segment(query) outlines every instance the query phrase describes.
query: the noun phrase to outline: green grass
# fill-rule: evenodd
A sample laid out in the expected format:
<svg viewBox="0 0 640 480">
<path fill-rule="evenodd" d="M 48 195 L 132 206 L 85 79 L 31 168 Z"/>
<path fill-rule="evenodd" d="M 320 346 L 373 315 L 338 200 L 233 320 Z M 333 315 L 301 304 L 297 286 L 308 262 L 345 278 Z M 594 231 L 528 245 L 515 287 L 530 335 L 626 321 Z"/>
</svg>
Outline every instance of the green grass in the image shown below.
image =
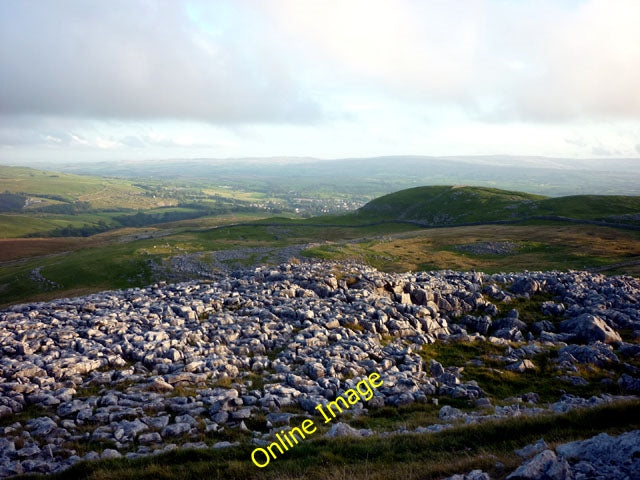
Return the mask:
<svg viewBox="0 0 640 480">
<path fill-rule="evenodd" d="M 617 383 L 605 384 L 600 381 L 605 378 L 615 380 L 613 372 L 590 368 L 579 371 L 575 375 L 584 377 L 589 383 L 583 386 L 578 386 L 559 380 L 557 372 L 552 369 L 552 357 L 558 353 L 554 350 L 548 350 L 534 356 L 532 360 L 537 367 L 535 371 L 528 371 L 521 373 L 504 370 L 505 364 L 494 357 L 504 355 L 505 347 L 482 341 L 474 342 L 437 342 L 433 344 L 424 345 L 420 353 L 427 363 L 433 358 L 446 366 L 463 366 L 462 379 L 466 381 L 475 380 L 485 393 L 496 402 L 501 402 L 508 398 L 535 391 L 539 396 L 541 402 L 555 402 L 562 394 L 568 393 L 584 397 L 606 393 L 621 394 Z M 480 366 L 473 364 L 469 360 L 479 360 L 484 363 Z"/>
<path fill-rule="evenodd" d="M 519 208 L 524 208 L 536 200 L 545 199 L 541 196 L 482 187 L 466 187 L 430 186 L 409 189 L 387 195 L 373 200 L 359 210 L 358 217 L 370 219 L 380 218 L 423 221 L 428 223 L 437 225 L 509 219 L 514 217 Z"/>
<path fill-rule="evenodd" d="M 376 409 L 370 409 L 366 415 L 362 415 L 343 418 L 340 419 L 355 428 L 370 428 L 377 432 L 394 431 L 404 428 L 411 430 L 422 427 L 438 423 L 443 423 L 438 416 L 440 408 L 444 405 L 448 405 L 463 410 L 470 411 L 471 407 L 468 401 L 464 399 L 457 399 L 446 396 L 442 397 L 435 397 L 438 401 L 437 405 L 431 402 L 425 403 L 413 403 L 406 405 L 396 407 L 386 406 Z"/>
<path fill-rule="evenodd" d="M 608 195 L 609 196 L 591 195 L 579 195 L 554 198 L 549 198 L 536 202 L 535 211 L 537 215 L 557 215 L 581 219 L 598 219 L 607 220 L 611 217 L 629 214 L 636 214 L 640 213 L 640 197 L 634 196 Z"/>
<path fill-rule="evenodd" d="M 251 463 L 250 456 L 253 446 L 245 443 L 238 447 L 222 450 L 174 451 L 163 455 L 133 460 L 116 460 L 77 464 L 65 472 L 45 477 L 30 476 L 25 478 L 108 480 L 145 479 L 161 480 L 166 479 L 303 479 L 310 480 L 330 478 L 347 479 L 379 479 L 392 480 L 435 479 L 479 468 L 489 472 L 492 478 L 502 479 L 522 461 L 512 451 L 543 437 L 551 445 L 590 437 L 602 432 L 617 434 L 640 427 L 640 401 L 606 405 L 588 410 L 575 410 L 563 415 L 547 415 L 531 417 L 521 417 L 469 426 L 461 426 L 435 434 L 421 434 L 401 435 L 380 438 L 308 439 L 274 460 L 265 468 L 259 469 Z M 505 465 L 504 471 L 495 465 L 499 461 Z"/>
<path fill-rule="evenodd" d="M 350 228 L 340 227 L 249 225 L 227 226 L 221 224 L 203 231 L 199 225 L 207 225 L 212 219 L 193 220 L 192 227 L 180 226 L 182 222 L 175 223 L 174 233 L 157 238 L 135 239 L 139 235 L 163 232 L 162 226 L 145 229 L 127 229 L 121 233 L 109 232 L 71 244 L 68 252 L 49 257 L 36 257 L 12 264 L 0 265 L 0 305 L 37 298 L 44 293 L 50 298 L 67 294 L 68 290 L 122 288 L 145 285 L 163 278 L 153 278 L 148 262 L 160 263 L 173 255 L 201 252 L 206 261 L 206 252 L 257 247 L 280 248 L 289 245 L 322 242 L 330 242 L 302 251 L 304 257 L 344 261 L 350 259 L 362 261 L 385 271 L 409 271 L 438 269 L 475 270 L 488 272 L 582 268 L 640 259 L 640 233 L 603 227 L 574 225 L 570 226 L 478 226 L 411 230 L 405 225 L 400 233 L 395 230 L 399 225 L 390 224 L 373 227 Z M 511 241 L 519 244 L 524 242 L 524 248 L 510 255 L 473 255 L 454 249 L 452 245 L 473 243 L 478 241 Z M 42 266 L 41 274 L 64 287 L 55 291 L 29 280 L 29 271 Z M 259 261 L 274 261 L 270 255 L 238 260 L 246 265 Z M 635 267 L 619 267 L 614 273 L 633 273 Z M 234 222 L 237 218 L 232 216 L 213 222 Z M 538 306 L 533 304 L 528 307 L 533 312 Z M 517 306 L 505 306 L 506 310 Z M 18 244 L 15 248 L 26 248 Z"/>
<path fill-rule="evenodd" d="M 451 225 L 467 223 L 516 220 L 531 216 L 548 215 L 584 219 L 607 220 L 620 223 L 637 221 L 615 218 L 620 216 L 640 213 L 640 196 L 622 196 L 582 195 L 552 198 L 520 192 L 516 192 L 484 187 L 427 186 L 403 190 L 375 199 L 364 206 L 355 214 L 348 214 L 346 218 L 363 221 L 388 220 L 410 220 L 422 222 L 432 225 Z"/>
<path fill-rule="evenodd" d="M 21 167 L 0 166 L 0 191 L 7 191 L 13 193 L 25 193 L 37 196 L 54 196 L 54 199 L 70 202 L 77 201 L 85 201 L 90 203 L 93 208 L 110 208 L 114 207 L 135 208 L 151 207 L 158 204 L 159 200 L 145 194 L 144 189 L 134 185 L 132 181 L 84 175 L 76 175 L 57 172 L 50 172 Z"/>
<path fill-rule="evenodd" d="M 445 269 L 464 270 L 473 269 L 489 273 L 526 270 L 553 270 L 582 269 L 624 262 L 640 261 L 640 232 L 598 226 L 576 225 L 486 225 L 414 230 L 396 234 L 387 234 L 356 242 L 340 242 L 312 247 L 302 252 L 303 256 L 334 260 L 352 259 L 362 261 L 385 271 L 408 271 Z M 506 255 L 479 255 L 460 250 L 456 246 L 473 244 L 477 242 L 499 242 L 506 241 L 520 245 L 519 249 Z M 633 273 L 640 270 L 632 265 L 618 269 L 615 273 Z"/>
<path fill-rule="evenodd" d="M 16 265 L 0 267 L 0 305 L 36 298 L 41 294 L 47 293 L 51 296 L 60 296 L 65 293 L 69 292 L 78 294 L 112 288 L 125 288 L 150 284 L 153 280 L 148 262 L 156 259 L 152 256 L 136 255 L 136 248 L 142 242 L 131 242 L 98 247 L 80 249 L 66 254 L 20 262 Z M 50 286 L 34 281 L 29 272 L 40 266 L 43 277 L 61 286 L 54 289 Z"/>
<path fill-rule="evenodd" d="M 542 304 L 546 301 L 552 301 L 554 298 L 552 294 L 538 292 L 529 299 L 521 298 L 515 298 L 507 303 L 498 303 L 499 312 L 504 316 L 512 309 L 517 309 L 519 314 L 518 318 L 529 326 L 537 321 L 546 320 L 554 323 L 558 323 L 565 318 L 546 315 L 542 314 Z"/>
</svg>

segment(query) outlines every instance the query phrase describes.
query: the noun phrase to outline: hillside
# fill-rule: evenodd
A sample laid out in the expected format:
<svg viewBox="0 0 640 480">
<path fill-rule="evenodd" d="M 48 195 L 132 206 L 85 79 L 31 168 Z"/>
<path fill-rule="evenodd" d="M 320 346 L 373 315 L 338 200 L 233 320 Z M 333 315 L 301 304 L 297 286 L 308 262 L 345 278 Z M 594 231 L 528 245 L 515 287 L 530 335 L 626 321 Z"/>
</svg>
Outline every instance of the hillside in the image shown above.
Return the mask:
<svg viewBox="0 0 640 480">
<path fill-rule="evenodd" d="M 53 213 L 59 213 L 60 208 L 51 210 L 51 205 L 65 205 L 69 206 L 83 202 L 86 208 L 98 209 L 113 208 L 150 208 L 172 204 L 153 195 L 157 192 L 150 192 L 128 180 L 113 179 L 101 177 L 40 170 L 23 167 L 4 166 L 0 165 L 0 192 L 21 196 L 28 200 L 24 206 L 25 211 L 48 208 Z M 67 211 L 73 210 L 67 207 Z"/>
<path fill-rule="evenodd" d="M 207 184 L 196 185 L 165 181 L 160 182 L 148 178 L 128 179 L 74 174 L 0 165 L 0 239 L 27 237 L 86 237 L 99 233 L 124 227 L 138 227 L 199 218 L 207 216 L 219 216 L 231 212 L 264 211 L 250 206 L 252 201 L 259 202 L 262 198 L 245 192 L 217 189 Z"/>
<path fill-rule="evenodd" d="M 525 193 L 482 187 L 454 186 L 426 186 L 403 190 L 377 198 L 360 208 L 353 218 L 362 221 L 411 221 L 433 226 L 520 220 L 550 216 L 618 223 L 637 224 L 640 219 L 640 196 L 579 195 L 553 198 Z"/>
<path fill-rule="evenodd" d="M 293 256 L 341 261 L 358 260 L 388 272 L 448 269 L 494 272 L 539 269 L 585 269 L 637 275 L 640 270 L 640 236 L 639 231 L 640 197 L 620 196 L 578 196 L 554 198 L 482 187 L 454 187 L 432 186 L 405 190 L 379 198 L 350 214 L 316 217 L 305 220 L 278 217 L 261 220 L 256 214 L 238 213 L 222 215 L 223 208 L 166 207 L 141 211 L 92 211 L 81 214 L 65 215 L 42 212 L 0 214 L 0 229 L 6 237 L 0 240 L 0 305 L 31 299 L 46 299 L 104 289 L 142 286 L 161 280 L 181 281 L 208 277 L 213 273 L 266 263 L 279 263 Z M 80 232 L 91 232 L 93 224 L 105 229 L 117 229 L 85 238 L 72 238 Z M 31 236 L 38 230 L 62 238 L 7 238 Z M 564 221 L 540 221 L 541 216 L 566 217 Z M 592 219 L 608 222 L 604 225 L 588 224 Z M 623 223 L 634 229 L 611 228 Z M 432 229 L 423 225 L 449 227 Z M 488 222 L 505 222 L 501 226 Z"/>
</svg>

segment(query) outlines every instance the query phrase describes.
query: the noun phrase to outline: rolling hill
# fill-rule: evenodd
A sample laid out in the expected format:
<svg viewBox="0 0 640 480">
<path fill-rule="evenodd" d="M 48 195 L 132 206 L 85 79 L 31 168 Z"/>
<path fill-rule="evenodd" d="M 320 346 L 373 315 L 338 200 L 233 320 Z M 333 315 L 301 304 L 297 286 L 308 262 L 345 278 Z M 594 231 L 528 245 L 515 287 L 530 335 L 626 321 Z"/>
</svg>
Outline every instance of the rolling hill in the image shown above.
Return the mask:
<svg viewBox="0 0 640 480">
<path fill-rule="evenodd" d="M 640 225 L 640 196 L 581 195 L 552 198 L 533 194 L 482 187 L 458 186 L 425 186 L 403 190 L 377 198 L 360 208 L 356 213 L 346 215 L 355 221 L 403 221 L 414 222 L 430 226 L 474 224 L 493 222 L 504 222 L 535 219 L 565 219 L 588 220 L 617 224 Z"/>
<path fill-rule="evenodd" d="M 455 269 L 493 272 L 526 269 L 598 269 L 613 273 L 638 274 L 640 263 L 640 196 L 577 196 L 552 198 L 532 194 L 481 187 L 430 186 L 414 188 L 379 197 L 352 213 L 301 219 L 218 214 L 178 221 L 171 217 L 179 208 L 151 209 L 138 213 L 117 211 L 62 215 L 44 211 L 22 214 L 11 212 L 0 215 L 0 295 L 0 306 L 29 299 L 51 298 L 112 288 L 126 288 L 144 285 L 169 278 L 181 281 L 235 268 L 279 261 L 294 256 L 338 261 L 357 260 L 387 271 Z M 86 223 L 102 220 L 109 231 L 83 238 L 72 236 Z M 56 229 L 62 238 L 26 238 L 32 231 Z M 61 222 L 75 222 L 76 231 Z M 153 226 L 145 226 L 147 219 L 155 222 Z M 493 253 L 494 247 L 504 253 Z"/>
</svg>

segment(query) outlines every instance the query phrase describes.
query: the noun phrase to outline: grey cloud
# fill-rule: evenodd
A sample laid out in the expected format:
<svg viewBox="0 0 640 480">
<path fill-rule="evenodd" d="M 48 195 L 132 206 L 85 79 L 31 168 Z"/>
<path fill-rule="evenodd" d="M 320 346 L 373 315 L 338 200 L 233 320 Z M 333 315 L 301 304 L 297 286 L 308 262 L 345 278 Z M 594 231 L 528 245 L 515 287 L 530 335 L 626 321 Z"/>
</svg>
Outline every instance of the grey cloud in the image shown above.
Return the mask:
<svg viewBox="0 0 640 480">
<path fill-rule="evenodd" d="M 13 147 L 24 146 L 68 146 L 81 143 L 85 140 L 80 134 L 74 133 L 73 122 L 67 122 L 60 118 L 52 118 L 38 117 L 27 115 L 8 115 L 0 113 L 0 145 Z"/>
<path fill-rule="evenodd" d="M 195 27 L 193 18 L 188 17 L 184 3 L 165 0 L 151 2 L 120 0 L 106 2 L 5 0 L 0 3 L 0 111 L 5 114 L 21 114 L 108 118 L 169 118 L 202 120 L 213 123 L 274 122 L 310 122 L 322 116 L 319 107 L 302 92 L 292 75 L 291 67 L 273 53 L 277 39 L 260 30 L 260 24 L 241 24 L 230 22 L 232 28 L 208 34 Z"/>
</svg>

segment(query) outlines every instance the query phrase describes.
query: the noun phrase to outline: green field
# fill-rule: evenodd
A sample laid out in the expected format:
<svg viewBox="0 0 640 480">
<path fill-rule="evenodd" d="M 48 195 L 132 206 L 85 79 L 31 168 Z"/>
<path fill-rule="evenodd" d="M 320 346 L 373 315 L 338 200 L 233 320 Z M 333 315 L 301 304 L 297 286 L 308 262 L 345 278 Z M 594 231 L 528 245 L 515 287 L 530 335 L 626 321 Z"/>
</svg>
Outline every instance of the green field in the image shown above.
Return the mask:
<svg viewBox="0 0 640 480">
<path fill-rule="evenodd" d="M 87 202 L 96 209 L 119 207 L 126 208 L 148 208 L 164 204 L 164 200 L 157 200 L 145 194 L 145 190 L 134 185 L 132 181 L 63 173 L 57 172 L 48 172 L 29 168 L 19 167 L 0 166 L 0 190 L 12 193 L 24 193 L 35 197 L 50 198 L 63 202 Z"/>
</svg>

